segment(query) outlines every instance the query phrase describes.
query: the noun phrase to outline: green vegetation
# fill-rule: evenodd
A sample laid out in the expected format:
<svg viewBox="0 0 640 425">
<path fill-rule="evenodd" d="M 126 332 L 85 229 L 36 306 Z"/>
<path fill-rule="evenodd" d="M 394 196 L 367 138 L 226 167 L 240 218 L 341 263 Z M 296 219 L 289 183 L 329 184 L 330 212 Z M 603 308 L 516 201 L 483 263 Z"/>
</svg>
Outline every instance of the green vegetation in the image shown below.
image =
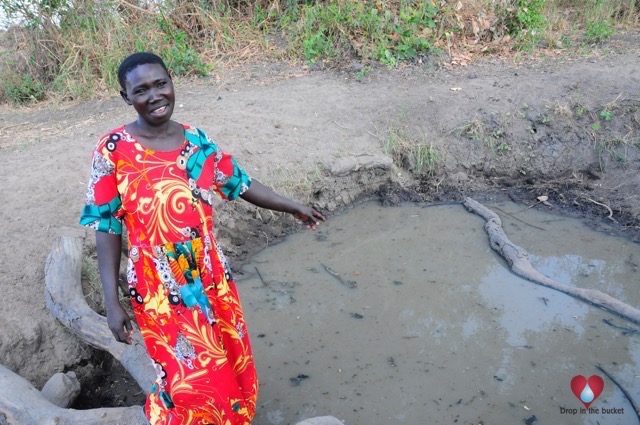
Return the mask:
<svg viewBox="0 0 640 425">
<path fill-rule="evenodd" d="M 382 141 L 384 152 L 391 157 L 393 161 L 398 167 L 409 170 L 416 174 L 432 176 L 436 173 L 442 159 L 441 155 L 432 143 L 423 142 L 414 137 L 411 137 L 405 128 L 398 126 L 390 126 L 387 137 Z"/>
<path fill-rule="evenodd" d="M 415 164 L 413 170 L 416 174 L 434 175 L 441 160 L 440 154 L 438 152 L 431 143 L 430 145 L 420 143 L 415 145 L 413 151 L 413 155 L 415 159 Z"/>
<path fill-rule="evenodd" d="M 607 108 L 605 108 L 599 112 L 599 116 L 602 120 L 607 121 L 611 121 L 613 117 L 613 115 L 612 111 Z"/>
<path fill-rule="evenodd" d="M 586 31 L 584 35 L 584 40 L 589 43 L 598 43 L 603 41 L 611 37 L 614 32 L 614 28 L 612 23 L 608 19 L 603 21 L 589 22 L 585 23 Z"/>
<path fill-rule="evenodd" d="M 113 93 L 117 88 L 115 72 L 120 61 L 132 51 L 151 50 L 165 58 L 173 74 L 180 76 L 205 75 L 228 63 L 265 59 L 302 61 L 311 64 L 321 61 L 338 64 L 356 59 L 371 65 L 375 62 L 394 68 L 408 61 L 417 61 L 437 51 L 450 55 L 463 52 L 471 36 L 481 44 L 499 41 L 514 49 L 533 53 L 541 47 L 594 45 L 608 39 L 620 27 L 638 25 L 640 0 L 471 0 L 463 2 L 416 0 L 166 0 L 155 2 L 136 0 L 0 0 L 0 11 L 22 23 L 0 35 L 0 101 L 17 104 L 32 103 L 46 98 L 71 99 L 91 97 L 99 93 Z M 364 67 L 354 76 L 360 80 L 371 68 Z M 476 54 L 492 54 L 493 48 L 487 48 Z"/>
<path fill-rule="evenodd" d="M 42 100 L 45 96 L 45 91 L 44 84 L 40 81 L 34 80 L 33 76 L 29 74 L 12 74 L 8 73 L 1 76 L 1 82 L 5 92 L 5 96 L 14 104 L 32 103 Z"/>
<path fill-rule="evenodd" d="M 491 126 L 485 122 L 477 118 L 467 122 L 455 130 L 459 135 L 467 138 L 475 142 L 481 142 L 485 144 L 492 155 L 504 155 L 511 151 L 512 146 L 505 138 L 507 135 L 507 128 L 511 123 L 511 114 L 508 112 L 506 121 L 501 123 L 494 122 Z"/>
<path fill-rule="evenodd" d="M 372 68 L 368 66 L 364 66 L 363 68 L 358 71 L 357 71 L 355 75 L 357 80 L 361 81 L 366 75 L 368 73 L 372 71 Z"/>
<path fill-rule="evenodd" d="M 484 140 L 487 130 L 485 123 L 479 119 L 474 119 L 463 124 L 460 128 L 456 129 L 461 136 L 465 136 L 474 141 L 479 141 Z"/>
<path fill-rule="evenodd" d="M 313 202 L 313 193 L 327 172 L 325 165 L 319 162 L 314 162 L 310 170 L 306 168 L 277 165 L 273 168 L 269 168 L 269 175 L 272 176 L 273 186 L 277 191 L 287 197 L 298 199 L 306 203 Z M 273 212 L 266 210 L 263 212 L 274 216 Z"/>
<path fill-rule="evenodd" d="M 319 2 L 296 8 L 294 13 L 287 19 L 295 21 L 295 25 L 287 27 L 294 45 L 302 50 L 305 59 L 309 64 L 321 59 L 334 59 L 352 48 L 358 56 L 365 59 L 374 59 L 391 67 L 396 66 L 399 61 L 415 58 L 420 52 L 428 52 L 431 46 L 427 35 L 436 25 L 434 20 L 439 9 L 429 2 L 402 1 L 396 10 L 384 9 L 377 4 L 357 1 L 334 1 L 327 4 Z"/>
<path fill-rule="evenodd" d="M 511 8 L 506 8 L 505 25 L 511 35 L 515 37 L 521 47 L 534 47 L 542 37 L 544 29 L 548 22 L 544 14 L 545 6 L 548 0 L 516 0 Z"/>
<path fill-rule="evenodd" d="M 502 155 L 508 153 L 510 150 L 511 152 L 511 146 L 509 143 L 505 142 L 501 142 L 497 147 L 496 149 L 498 154 Z"/>
<path fill-rule="evenodd" d="M 605 157 L 608 156 L 618 162 L 624 167 L 628 166 L 628 146 L 626 142 L 618 139 L 610 140 L 599 141 L 596 145 L 596 151 L 598 155 L 601 170 L 605 172 Z"/>
</svg>

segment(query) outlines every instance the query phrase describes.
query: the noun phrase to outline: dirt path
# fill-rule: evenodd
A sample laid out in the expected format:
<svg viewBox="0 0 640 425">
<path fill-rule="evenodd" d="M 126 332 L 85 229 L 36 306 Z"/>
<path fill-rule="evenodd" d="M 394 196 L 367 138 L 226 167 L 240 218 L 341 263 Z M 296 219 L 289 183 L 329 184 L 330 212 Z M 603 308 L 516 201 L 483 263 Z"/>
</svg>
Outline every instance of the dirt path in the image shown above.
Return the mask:
<svg viewBox="0 0 640 425">
<path fill-rule="evenodd" d="M 537 195 L 546 195 L 557 210 L 579 210 L 605 221 L 609 213 L 633 239 L 640 224 L 640 86 L 638 52 L 628 49 L 600 57 L 516 66 L 489 63 L 448 71 L 435 71 L 427 67 L 371 71 L 359 82 L 352 73 L 316 72 L 260 64 L 196 84 L 178 84 L 176 120 L 203 127 L 217 143 L 235 155 L 250 173 L 282 192 L 313 203 L 330 212 L 383 188 L 385 200 L 393 203 L 405 199 L 460 199 L 465 193 L 500 193 L 533 205 Z M 84 232 L 77 223 L 84 196 L 91 152 L 99 135 L 133 119 L 132 111 L 116 97 L 109 100 L 29 110 L 0 110 L 0 179 L 3 183 L 0 228 L 5 243 L 1 249 L 0 290 L 6 300 L 0 312 L 0 362 L 40 386 L 50 375 L 89 357 L 92 352 L 57 325 L 43 307 L 43 266 L 54 237 L 63 232 Z M 292 221 L 237 203 L 219 206 L 220 238 L 236 265 L 275 237 L 294 228 Z M 431 176 L 416 176 L 391 165 L 382 144 L 398 139 L 426 144 L 435 157 Z M 404 156 L 405 165 L 413 165 L 410 156 Z"/>
</svg>

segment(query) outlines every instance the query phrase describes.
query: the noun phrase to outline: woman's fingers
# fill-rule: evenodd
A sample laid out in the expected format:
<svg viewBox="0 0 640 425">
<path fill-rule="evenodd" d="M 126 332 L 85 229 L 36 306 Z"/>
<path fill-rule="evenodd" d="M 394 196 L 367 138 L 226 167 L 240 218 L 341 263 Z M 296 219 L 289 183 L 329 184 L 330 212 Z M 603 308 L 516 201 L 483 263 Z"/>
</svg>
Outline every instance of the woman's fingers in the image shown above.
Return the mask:
<svg viewBox="0 0 640 425">
<path fill-rule="evenodd" d="M 305 207 L 299 212 L 294 214 L 294 217 L 299 220 L 306 224 L 307 229 L 315 230 L 322 220 L 323 223 L 327 219 L 320 213 L 314 209 L 310 207 Z"/>
<path fill-rule="evenodd" d="M 321 213 L 314 209 L 312 211 L 313 216 L 317 218 L 324 222 L 326 219 Z"/>
<path fill-rule="evenodd" d="M 130 317 L 128 315 L 120 305 L 118 305 L 110 310 L 107 315 L 107 322 L 111 331 L 116 341 L 128 344 L 131 344 L 131 334 L 133 333 L 133 329 Z"/>
</svg>

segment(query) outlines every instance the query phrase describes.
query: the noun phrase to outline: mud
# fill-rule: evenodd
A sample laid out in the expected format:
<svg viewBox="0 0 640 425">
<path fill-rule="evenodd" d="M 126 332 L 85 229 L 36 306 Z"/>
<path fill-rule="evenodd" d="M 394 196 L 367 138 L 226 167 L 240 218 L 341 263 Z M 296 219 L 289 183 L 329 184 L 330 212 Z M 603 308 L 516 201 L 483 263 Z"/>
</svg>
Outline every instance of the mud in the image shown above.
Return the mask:
<svg viewBox="0 0 640 425">
<path fill-rule="evenodd" d="M 448 202 L 473 194 L 481 200 L 511 199 L 527 207 L 537 203 L 537 196 L 547 195 L 549 204 L 535 207 L 592 218 L 594 223 L 612 224 L 631 241 L 640 241 L 640 84 L 637 34 L 628 34 L 590 52 L 589 57 L 570 57 L 510 64 L 488 61 L 448 71 L 428 65 L 409 66 L 394 70 L 375 68 L 360 80 L 349 70 L 310 71 L 304 68 L 270 64 L 258 64 L 217 74 L 202 82 L 177 81 L 177 120 L 204 128 L 218 144 L 235 155 L 249 172 L 281 193 L 318 206 L 330 217 L 360 199 L 380 199 L 388 205 L 408 201 Z M 7 242 L 1 247 L 0 288 L 6 301 L 0 313 L 0 361 L 39 387 L 55 372 L 92 364 L 93 350 L 54 323 L 43 304 L 43 265 L 54 238 L 61 233 L 84 232 L 77 224 L 88 176 L 91 151 L 99 135 L 134 118 L 133 113 L 115 95 L 77 105 L 52 102 L 36 108 L 0 109 L 0 180 L 3 184 L 0 212 L 0 233 Z M 256 252 L 286 234 L 300 230 L 293 219 L 236 202 L 217 206 L 219 237 L 236 270 Z M 391 138 L 400 135 L 405 142 L 426 144 L 437 159 L 430 169 L 415 173 L 416 160 L 405 151 L 394 156 L 384 149 Z M 87 250 L 93 250 L 93 236 L 87 231 Z"/>
</svg>

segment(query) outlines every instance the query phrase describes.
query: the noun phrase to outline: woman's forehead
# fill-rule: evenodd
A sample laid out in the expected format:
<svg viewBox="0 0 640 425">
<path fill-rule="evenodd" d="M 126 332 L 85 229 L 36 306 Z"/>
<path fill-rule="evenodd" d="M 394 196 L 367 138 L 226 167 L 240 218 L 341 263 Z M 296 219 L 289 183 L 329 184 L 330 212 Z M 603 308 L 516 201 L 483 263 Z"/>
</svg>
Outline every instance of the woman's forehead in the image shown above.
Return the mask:
<svg viewBox="0 0 640 425">
<path fill-rule="evenodd" d="M 126 82 L 128 85 L 135 86 L 142 84 L 154 82 L 159 79 L 167 78 L 169 77 L 166 71 L 160 64 L 152 63 L 138 65 L 126 74 Z"/>
</svg>

